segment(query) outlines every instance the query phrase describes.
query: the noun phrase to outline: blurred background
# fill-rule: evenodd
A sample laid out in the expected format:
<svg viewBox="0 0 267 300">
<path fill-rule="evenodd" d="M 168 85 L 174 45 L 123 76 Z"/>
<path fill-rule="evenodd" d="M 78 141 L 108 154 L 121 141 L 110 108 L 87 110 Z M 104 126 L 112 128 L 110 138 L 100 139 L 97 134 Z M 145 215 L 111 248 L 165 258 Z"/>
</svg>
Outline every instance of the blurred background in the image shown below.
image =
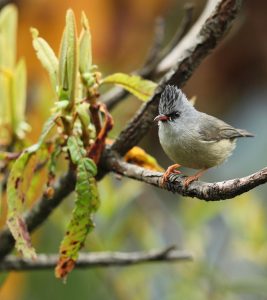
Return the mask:
<svg viewBox="0 0 267 300">
<path fill-rule="evenodd" d="M 180 249 L 191 251 L 194 255 L 194 262 L 165 264 L 159 263 L 117 268 L 96 268 L 85 270 L 74 270 L 70 275 L 66 285 L 55 279 L 53 271 L 23 272 L 0 275 L 3 284 L 0 290 L 0 299 L 9 300 L 82 299 L 108 299 L 133 300 L 141 299 L 194 300 L 215 299 L 234 300 L 267 299 L 267 184 L 232 200 L 208 203 L 194 199 L 181 197 L 128 179 L 117 180 L 112 173 L 99 183 L 102 204 L 95 218 L 96 230 L 88 237 L 85 249 L 93 251 L 133 251 L 163 247 L 175 244 Z M 169 41 L 181 22 L 185 0 L 152 0 L 148 1 L 134 0 L 60 0 L 56 1 L 34 0 L 13 1 L 19 9 L 18 55 L 26 58 L 29 79 L 27 117 L 33 129 L 29 138 L 36 140 L 44 120 L 48 116 L 54 100 L 47 76 L 36 57 L 31 43 L 30 26 L 37 27 L 41 35 L 58 51 L 67 7 L 74 8 L 77 18 L 83 9 L 89 18 L 92 33 L 94 62 L 104 74 L 121 71 L 130 72 L 139 68 L 144 62 L 153 38 L 155 18 L 162 15 L 166 20 L 165 44 Z M 223 119 L 236 127 L 244 128 L 256 135 L 254 139 L 240 140 L 232 157 L 224 165 L 209 171 L 202 179 L 206 181 L 220 181 L 250 174 L 267 165 L 267 17 L 267 1 L 263 0 L 246 1 L 240 14 L 231 31 L 220 45 L 200 66 L 183 89 L 189 97 L 197 96 L 196 108 Z M 44 226 L 34 233 L 34 244 L 39 253 L 56 253 L 72 208 L 73 200 L 70 196 L 51 216 Z M 115 128 L 110 135 L 114 137 L 141 104 L 137 99 L 129 97 L 114 109 Z M 142 142 L 142 146 L 155 157 L 164 168 L 171 164 L 159 145 L 156 125 Z M 198 17 L 206 1 L 194 0 L 194 20 Z M 190 175 L 192 170 L 184 170 Z"/>
</svg>

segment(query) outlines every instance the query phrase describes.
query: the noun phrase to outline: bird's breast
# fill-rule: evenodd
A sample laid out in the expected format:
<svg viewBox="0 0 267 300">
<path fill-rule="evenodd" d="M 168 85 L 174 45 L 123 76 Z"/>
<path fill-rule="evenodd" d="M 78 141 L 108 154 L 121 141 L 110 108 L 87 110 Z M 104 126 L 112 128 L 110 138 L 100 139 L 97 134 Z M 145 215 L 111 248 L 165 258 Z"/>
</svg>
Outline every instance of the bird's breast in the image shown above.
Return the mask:
<svg viewBox="0 0 267 300">
<path fill-rule="evenodd" d="M 164 126 L 159 126 L 159 136 L 160 142 L 164 151 L 168 155 L 171 160 L 185 167 L 196 169 L 210 168 L 214 166 L 218 165 L 222 163 L 230 156 L 232 152 L 235 147 L 235 141 L 231 140 L 225 139 L 218 141 L 204 141 L 200 139 L 199 135 L 195 134 L 193 130 L 186 129 L 185 131 L 181 132 L 178 130 L 172 130 L 168 124 L 161 124 Z"/>
</svg>

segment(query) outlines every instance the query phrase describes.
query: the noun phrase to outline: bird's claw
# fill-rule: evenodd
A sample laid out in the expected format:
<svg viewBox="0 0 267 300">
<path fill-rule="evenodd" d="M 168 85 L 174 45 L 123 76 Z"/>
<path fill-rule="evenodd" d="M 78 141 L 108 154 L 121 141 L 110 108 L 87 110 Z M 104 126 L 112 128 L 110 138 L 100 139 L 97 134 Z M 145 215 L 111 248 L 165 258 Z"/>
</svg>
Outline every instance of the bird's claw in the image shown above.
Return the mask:
<svg viewBox="0 0 267 300">
<path fill-rule="evenodd" d="M 190 176 L 189 176 L 184 180 L 184 184 L 185 188 L 189 188 L 188 187 L 192 182 L 196 181 L 206 172 L 207 168 L 205 168 L 201 170 L 194 175 Z"/>
<path fill-rule="evenodd" d="M 169 176 L 172 174 L 181 174 L 181 171 L 180 171 L 176 169 L 180 167 L 180 165 L 178 164 L 176 164 L 169 166 L 163 175 L 161 181 L 161 186 L 164 186 L 168 180 Z"/>
<path fill-rule="evenodd" d="M 193 182 L 198 180 L 198 177 L 193 175 L 194 176 L 189 176 L 185 178 L 184 183 L 184 187 L 187 188 L 188 188 L 189 185 Z"/>
</svg>

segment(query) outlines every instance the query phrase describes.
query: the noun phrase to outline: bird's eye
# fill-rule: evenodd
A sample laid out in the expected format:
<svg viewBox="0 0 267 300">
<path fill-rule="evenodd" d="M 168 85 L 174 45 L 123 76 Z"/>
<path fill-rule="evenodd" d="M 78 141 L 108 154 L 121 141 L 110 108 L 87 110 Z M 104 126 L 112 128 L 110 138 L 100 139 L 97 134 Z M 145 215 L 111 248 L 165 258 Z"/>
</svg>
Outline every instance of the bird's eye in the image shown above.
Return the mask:
<svg viewBox="0 0 267 300">
<path fill-rule="evenodd" d="M 172 121 L 180 117 L 180 112 L 176 111 L 178 112 L 174 112 L 168 115 L 170 121 Z"/>
</svg>

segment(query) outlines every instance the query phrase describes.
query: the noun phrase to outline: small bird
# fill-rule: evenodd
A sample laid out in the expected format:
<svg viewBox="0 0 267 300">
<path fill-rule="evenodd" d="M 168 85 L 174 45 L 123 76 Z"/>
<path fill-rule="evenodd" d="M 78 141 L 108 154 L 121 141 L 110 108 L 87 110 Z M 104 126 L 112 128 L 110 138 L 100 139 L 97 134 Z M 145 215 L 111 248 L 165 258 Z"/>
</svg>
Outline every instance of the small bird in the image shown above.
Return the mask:
<svg viewBox="0 0 267 300">
<path fill-rule="evenodd" d="M 163 149 L 168 156 L 175 164 L 170 166 L 163 175 L 162 180 L 163 185 L 167 181 L 170 173 L 180 174 L 181 172 L 176 169 L 182 166 L 201 170 L 195 174 L 186 178 L 184 182 L 186 187 L 192 182 L 196 180 L 208 169 L 221 164 L 230 156 L 235 147 L 236 142 L 236 138 L 243 137 L 252 137 L 254 135 L 243 129 L 237 129 L 217 118 L 207 114 L 197 111 L 182 91 L 175 86 L 167 85 L 161 96 L 159 104 L 159 115 L 153 120 L 158 122 L 159 129 L 158 131 L 160 143 Z"/>
</svg>

